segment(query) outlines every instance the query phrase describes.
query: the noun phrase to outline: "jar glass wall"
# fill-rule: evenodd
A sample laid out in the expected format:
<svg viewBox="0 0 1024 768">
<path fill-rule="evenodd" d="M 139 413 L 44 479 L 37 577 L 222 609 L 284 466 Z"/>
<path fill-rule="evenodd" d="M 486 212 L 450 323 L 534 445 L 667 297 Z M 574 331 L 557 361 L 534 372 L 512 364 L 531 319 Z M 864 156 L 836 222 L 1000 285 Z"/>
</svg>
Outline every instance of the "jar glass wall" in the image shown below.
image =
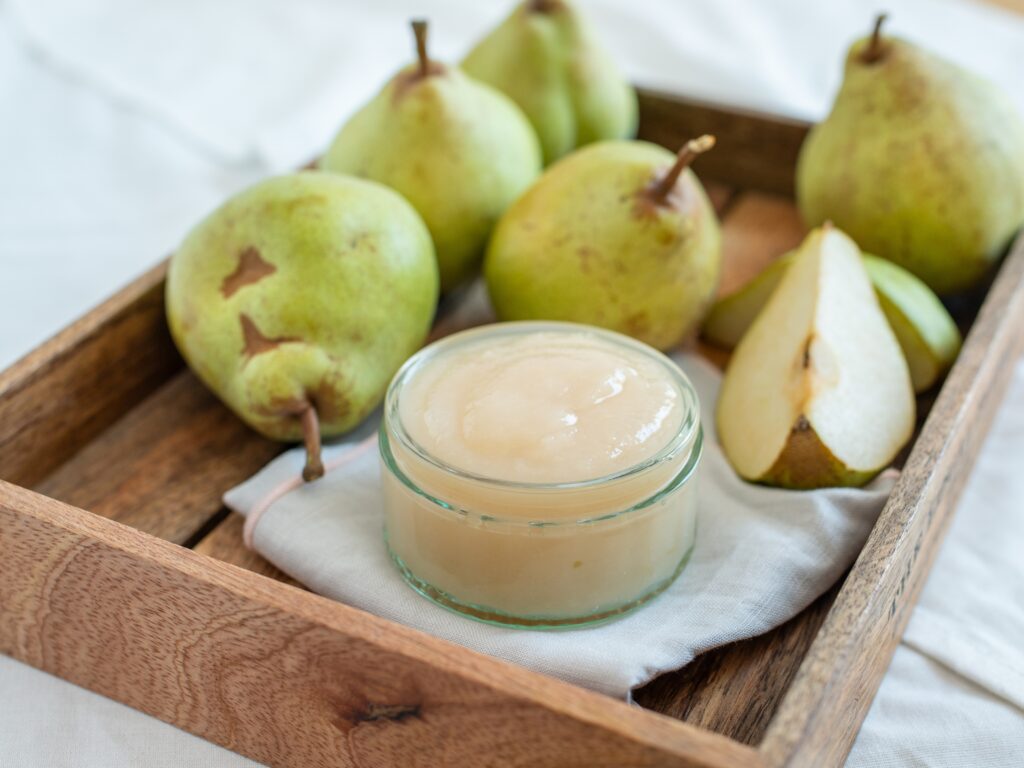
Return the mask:
<svg viewBox="0 0 1024 768">
<path fill-rule="evenodd" d="M 463 332 L 429 346 L 410 359 L 393 380 L 386 397 L 380 436 L 386 539 L 391 556 L 411 586 L 435 602 L 479 620 L 518 627 L 547 628 L 584 625 L 606 621 L 639 606 L 668 586 L 683 568 L 693 547 L 696 531 L 696 489 L 702 442 L 697 397 L 685 375 L 667 358 L 643 344 L 611 332 L 564 323 L 506 323 Z M 403 425 L 401 403 L 404 388 L 427 367 L 448 364 L 460 354 L 504 338 L 536 334 L 581 333 L 653 361 L 678 393 L 682 416 L 663 448 L 636 464 L 602 477 L 571 482 L 516 482 L 475 475 L 438 459 L 413 440 Z"/>
</svg>

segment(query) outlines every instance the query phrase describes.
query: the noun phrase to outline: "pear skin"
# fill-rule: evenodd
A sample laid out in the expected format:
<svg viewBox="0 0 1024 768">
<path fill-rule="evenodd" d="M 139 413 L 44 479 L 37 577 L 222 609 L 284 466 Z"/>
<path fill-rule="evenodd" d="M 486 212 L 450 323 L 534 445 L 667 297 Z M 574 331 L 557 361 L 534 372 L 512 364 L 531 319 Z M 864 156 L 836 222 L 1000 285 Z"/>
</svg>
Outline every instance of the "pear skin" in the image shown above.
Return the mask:
<svg viewBox="0 0 1024 768">
<path fill-rule="evenodd" d="M 810 131 L 799 156 L 796 181 L 798 204 L 808 226 L 830 221 L 847 233 L 865 250 L 890 260 L 913 273 L 940 295 L 965 291 L 982 280 L 1024 222 L 1024 122 L 1008 98 L 987 81 L 903 39 L 883 35 L 876 26 L 876 35 L 855 42 L 847 55 L 843 83 L 827 118 Z"/>
<path fill-rule="evenodd" d="M 864 253 L 864 265 L 873 284 L 882 309 L 907 359 L 915 392 L 924 392 L 936 384 L 950 369 L 958 356 L 962 343 L 962 337 L 956 323 L 936 295 L 921 281 L 909 272 L 884 259 Z"/>
<path fill-rule="evenodd" d="M 430 328 L 438 294 L 437 265 L 428 231 L 412 207 L 395 192 L 373 182 L 316 172 L 305 172 L 268 179 L 233 197 L 196 226 L 170 260 L 166 286 L 166 308 L 171 334 L 180 352 L 200 379 L 248 425 L 269 438 L 284 441 L 305 440 L 310 453 L 306 477 L 318 475 L 319 435 L 332 436 L 351 430 L 377 406 L 394 371 L 422 344 Z"/>
<path fill-rule="evenodd" d="M 536 129 L 542 145 L 545 163 L 550 164 L 576 148 L 596 141 L 631 138 L 636 135 L 638 116 L 636 92 L 596 41 L 590 29 L 574 6 L 565 0 L 528 0 L 519 5 L 508 18 L 479 43 L 466 57 L 462 66 L 468 74 L 501 90 L 520 106 Z"/>
<path fill-rule="evenodd" d="M 494 225 L 508 206 L 536 179 L 542 167 L 539 143 L 530 123 L 515 104 L 498 90 L 469 78 L 458 69 L 427 58 L 424 29 L 417 26 L 417 35 L 422 37 L 419 62 L 399 72 L 382 90 L 341 128 L 322 161 L 323 170 L 371 179 L 391 187 L 404 196 L 421 215 L 435 244 L 443 291 L 451 290 L 475 275 Z"/>
<path fill-rule="evenodd" d="M 879 470 L 856 471 L 846 467 L 825 445 L 805 418 L 800 418 L 794 426 L 784 448 L 772 466 L 757 482 L 768 485 L 797 490 L 809 490 L 821 487 L 861 487 L 877 475 Z"/>
<path fill-rule="evenodd" d="M 721 262 L 721 237 L 718 219 L 697 177 L 685 166 L 693 156 L 685 147 L 679 158 L 657 145 L 635 141 L 608 141 L 584 147 L 550 167 L 537 182 L 503 215 L 489 245 L 484 267 L 489 294 L 499 318 L 506 320 L 558 320 L 596 325 L 630 335 L 662 350 L 679 344 L 698 325 L 714 294 Z"/>
</svg>

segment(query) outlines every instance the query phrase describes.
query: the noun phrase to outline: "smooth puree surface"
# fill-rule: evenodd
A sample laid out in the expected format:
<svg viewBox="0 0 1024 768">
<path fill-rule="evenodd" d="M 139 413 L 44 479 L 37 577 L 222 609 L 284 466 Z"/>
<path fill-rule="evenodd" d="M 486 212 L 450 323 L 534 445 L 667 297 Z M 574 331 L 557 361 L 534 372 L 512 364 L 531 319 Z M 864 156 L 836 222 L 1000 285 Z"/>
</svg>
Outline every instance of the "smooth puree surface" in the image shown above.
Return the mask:
<svg viewBox="0 0 1024 768">
<path fill-rule="evenodd" d="M 561 483 L 585 481 L 618 473 L 653 456 L 668 444 L 679 430 L 683 409 L 679 388 L 662 363 L 630 348 L 584 332 L 539 331 L 519 336 L 500 337 L 453 349 L 425 366 L 405 386 L 399 414 L 407 434 L 428 453 L 445 464 L 477 476 L 523 483 Z"/>
</svg>

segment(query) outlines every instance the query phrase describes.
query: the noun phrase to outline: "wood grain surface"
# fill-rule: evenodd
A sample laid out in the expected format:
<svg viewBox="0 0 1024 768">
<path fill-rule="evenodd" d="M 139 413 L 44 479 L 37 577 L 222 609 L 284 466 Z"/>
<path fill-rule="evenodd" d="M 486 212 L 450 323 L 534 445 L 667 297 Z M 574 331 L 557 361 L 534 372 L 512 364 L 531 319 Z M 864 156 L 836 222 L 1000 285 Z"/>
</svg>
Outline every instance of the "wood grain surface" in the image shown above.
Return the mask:
<svg viewBox="0 0 1024 768">
<path fill-rule="evenodd" d="M 690 101 L 682 101 L 677 97 L 641 89 L 639 94 L 640 122 L 639 138 L 677 150 L 689 139 L 704 134 L 714 134 L 717 141 L 714 149 L 700 156 L 693 164 L 694 171 L 703 178 L 714 179 L 725 186 L 791 196 L 793 191 L 793 172 L 800 146 L 809 127 L 801 122 L 761 115 L 739 109 Z"/>
<path fill-rule="evenodd" d="M 0 374 L 0 478 L 31 487 L 97 435 L 183 364 L 172 344 L 164 319 L 163 282 L 165 267 L 162 263 Z"/>
<path fill-rule="evenodd" d="M 188 371 L 183 369 L 38 485 L 35 490 L 47 495 L 182 545 L 194 536 L 222 509 L 221 494 L 253 474 L 284 448 L 280 444 L 260 437 L 241 422 Z"/>
<path fill-rule="evenodd" d="M 756 766 L 761 763 L 755 751 L 723 737 L 506 664 L 276 581 L 221 563 L 127 527 L 5 483 L 0 483 L 0 561 L 5 565 L 0 587 L 0 652 L 136 708 L 235 751 L 274 766 L 388 768 L 395 766 L 612 767 L 635 766 Z"/>
</svg>

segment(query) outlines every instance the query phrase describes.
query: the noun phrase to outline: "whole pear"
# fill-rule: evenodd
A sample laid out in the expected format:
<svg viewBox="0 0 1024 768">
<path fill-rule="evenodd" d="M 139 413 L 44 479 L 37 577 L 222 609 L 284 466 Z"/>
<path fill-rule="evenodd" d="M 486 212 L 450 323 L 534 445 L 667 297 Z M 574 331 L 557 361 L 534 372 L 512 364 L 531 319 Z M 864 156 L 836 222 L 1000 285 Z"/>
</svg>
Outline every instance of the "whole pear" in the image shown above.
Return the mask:
<svg viewBox="0 0 1024 768">
<path fill-rule="evenodd" d="M 320 435 L 336 435 L 352 429 L 377 406 L 392 375 L 427 336 L 438 296 L 437 266 L 428 230 L 411 206 L 393 191 L 372 182 L 330 174 L 305 172 L 268 179 L 233 197 L 196 226 L 170 260 L 166 284 L 166 309 L 171 333 L 180 352 L 200 379 L 246 423 L 268 438 L 285 441 L 304 439 L 307 447 L 306 479 L 323 474 L 319 455 Z"/>
<path fill-rule="evenodd" d="M 813 226 L 829 220 L 853 237 L 861 247 L 903 266 L 940 294 L 962 291 L 979 282 L 1024 222 L 1024 123 L 1007 98 L 989 82 L 909 42 L 880 34 L 880 16 L 873 35 L 853 43 L 846 60 L 844 80 L 828 118 L 811 131 L 800 153 L 796 179 L 799 206 L 807 223 Z"/>
<path fill-rule="evenodd" d="M 657 145 L 636 141 L 610 141 L 587 146 L 553 165 L 502 217 L 488 249 L 484 269 L 488 290 L 498 316 L 505 320 L 547 319 L 586 323 L 625 333 L 663 350 L 677 345 L 699 323 L 715 292 L 721 260 L 721 238 L 718 220 L 698 178 L 687 167 L 694 157 L 715 143 L 711 136 L 689 142 L 677 156 Z"/>
<path fill-rule="evenodd" d="M 341 128 L 321 164 L 325 170 L 368 178 L 383 183 L 401 193 L 423 217 L 435 244 L 443 291 L 448 291 L 472 276 L 478 267 L 491 232 L 500 215 L 539 174 L 541 166 L 540 151 L 535 133 L 518 107 L 499 91 L 471 79 L 457 69 L 430 60 L 426 51 L 426 22 L 414 22 L 419 60 L 393 77 L 383 90 Z"/>
<path fill-rule="evenodd" d="M 563 0 L 528 0 L 518 6 L 509 17 L 478 44 L 463 61 L 463 68 L 468 74 L 503 91 L 523 109 L 539 135 L 546 163 L 551 163 L 579 146 L 602 140 L 630 138 L 636 135 L 638 115 L 636 92 L 596 41 L 589 27 L 572 4 Z"/>
</svg>

